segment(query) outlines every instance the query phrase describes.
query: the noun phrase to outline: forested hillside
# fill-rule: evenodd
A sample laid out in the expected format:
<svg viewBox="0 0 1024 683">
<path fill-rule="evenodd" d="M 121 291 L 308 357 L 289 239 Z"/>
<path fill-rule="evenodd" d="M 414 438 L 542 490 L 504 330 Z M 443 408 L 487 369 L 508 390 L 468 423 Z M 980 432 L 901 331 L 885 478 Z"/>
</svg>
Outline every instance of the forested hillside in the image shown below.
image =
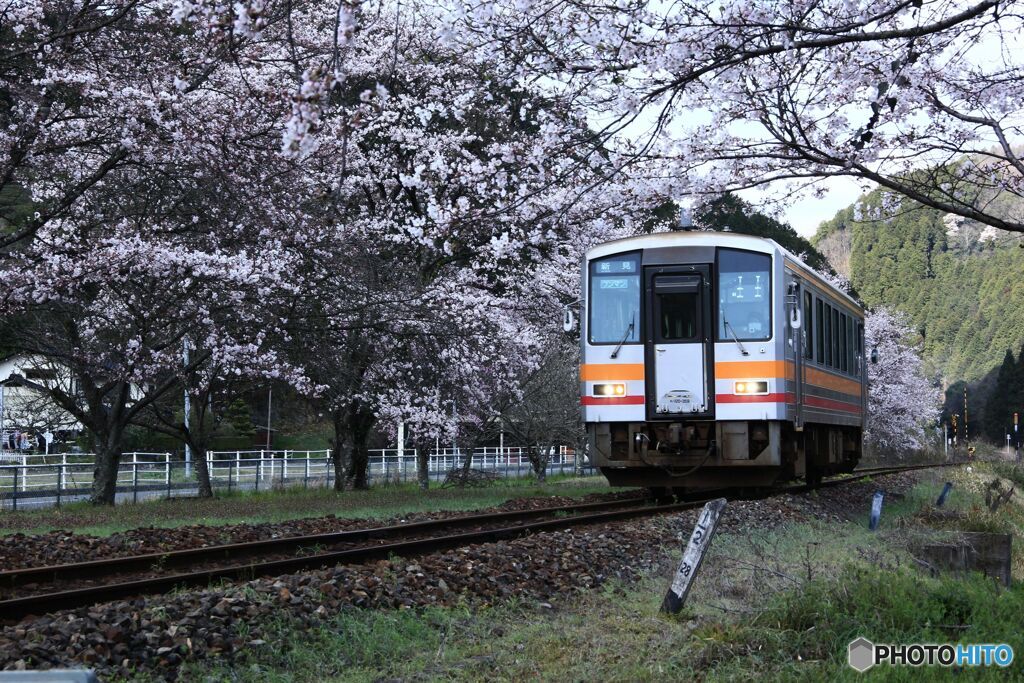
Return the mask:
<svg viewBox="0 0 1024 683">
<path fill-rule="evenodd" d="M 975 381 L 1000 364 L 1007 349 L 1017 350 L 1024 341 L 1024 254 L 1019 237 L 987 229 L 915 205 L 894 209 L 890 217 L 878 220 L 865 220 L 883 209 L 884 193 L 877 191 L 864 197 L 860 207 L 849 207 L 821 226 L 813 241 L 838 270 L 849 277 L 868 307 L 887 303 L 907 313 L 924 338 L 925 357 L 948 384 L 962 379 Z"/>
<path fill-rule="evenodd" d="M 899 202 L 890 194 L 877 189 L 821 226 L 813 242 L 841 273 L 847 275 L 868 307 L 886 304 L 905 312 L 922 337 L 924 354 L 929 371 L 940 378 L 946 388 L 956 384 L 961 395 L 964 380 L 977 395 L 978 418 L 995 382 L 995 374 L 1009 349 L 1016 353 L 1024 342 L 1024 253 L 1020 237 L 940 213 L 908 201 Z"/>
</svg>

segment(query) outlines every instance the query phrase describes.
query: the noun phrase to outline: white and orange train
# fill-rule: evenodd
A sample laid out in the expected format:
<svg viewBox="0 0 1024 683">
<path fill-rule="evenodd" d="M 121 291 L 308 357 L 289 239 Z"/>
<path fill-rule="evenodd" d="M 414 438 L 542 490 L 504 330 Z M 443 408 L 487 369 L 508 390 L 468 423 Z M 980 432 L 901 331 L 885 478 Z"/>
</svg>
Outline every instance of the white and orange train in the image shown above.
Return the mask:
<svg viewBox="0 0 1024 683">
<path fill-rule="evenodd" d="M 864 313 L 856 301 L 831 285 L 775 241 L 732 233 L 673 232 L 622 239 L 589 250 L 583 269 L 581 394 L 591 458 L 613 485 L 679 489 L 768 486 L 778 481 L 801 478 L 813 483 L 825 475 L 852 470 L 860 458 L 866 401 L 866 373 L 863 329 Z"/>
</svg>

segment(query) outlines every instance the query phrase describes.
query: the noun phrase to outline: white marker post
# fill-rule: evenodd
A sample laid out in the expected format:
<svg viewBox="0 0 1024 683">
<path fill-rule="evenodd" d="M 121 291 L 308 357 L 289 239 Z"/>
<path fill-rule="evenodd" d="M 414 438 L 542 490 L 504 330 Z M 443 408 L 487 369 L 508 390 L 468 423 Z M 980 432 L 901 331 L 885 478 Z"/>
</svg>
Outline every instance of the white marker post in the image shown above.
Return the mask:
<svg viewBox="0 0 1024 683">
<path fill-rule="evenodd" d="M 662 604 L 660 611 L 676 615 L 684 605 L 692 584 L 714 535 L 727 502 L 723 497 L 708 502 L 702 510 L 683 554 L 682 561 Z"/>
</svg>

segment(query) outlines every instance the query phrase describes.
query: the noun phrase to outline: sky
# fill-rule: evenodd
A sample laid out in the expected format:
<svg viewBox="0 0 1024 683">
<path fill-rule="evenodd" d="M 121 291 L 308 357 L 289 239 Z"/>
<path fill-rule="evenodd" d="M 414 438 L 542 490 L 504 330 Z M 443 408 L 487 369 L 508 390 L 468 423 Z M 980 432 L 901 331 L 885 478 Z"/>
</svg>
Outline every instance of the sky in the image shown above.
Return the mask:
<svg viewBox="0 0 1024 683">
<path fill-rule="evenodd" d="M 814 235 L 820 223 L 830 219 L 839 211 L 854 203 L 864 191 L 859 183 L 849 178 L 830 178 L 822 180 L 822 185 L 828 189 L 824 197 L 819 198 L 808 196 L 793 203 L 782 215 L 782 220 L 790 225 L 802 236 L 809 238 Z"/>
</svg>

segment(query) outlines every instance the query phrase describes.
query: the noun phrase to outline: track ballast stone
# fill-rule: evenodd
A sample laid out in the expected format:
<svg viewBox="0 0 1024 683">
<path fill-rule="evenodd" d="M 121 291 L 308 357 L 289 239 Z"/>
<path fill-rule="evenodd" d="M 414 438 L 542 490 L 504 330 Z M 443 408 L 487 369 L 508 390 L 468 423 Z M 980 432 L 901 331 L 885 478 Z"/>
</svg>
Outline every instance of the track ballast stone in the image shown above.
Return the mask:
<svg viewBox="0 0 1024 683">
<path fill-rule="evenodd" d="M 342 518 L 331 515 L 274 522 L 215 526 L 199 524 L 168 528 L 145 527 L 119 532 L 103 537 L 58 530 L 40 534 L 28 535 L 18 533 L 0 536 L 0 571 L 6 570 L 74 563 L 95 560 L 247 542 L 277 538 L 344 531 L 457 517 L 488 512 L 518 511 L 570 505 L 588 502 L 605 502 L 638 496 L 635 491 L 592 494 L 582 497 L 552 496 L 516 498 L 494 507 L 472 511 L 436 511 L 412 513 L 383 520 Z"/>
<path fill-rule="evenodd" d="M 690 534 L 697 511 L 543 533 L 509 541 L 475 545 L 410 559 L 383 560 L 369 565 L 347 565 L 194 591 L 117 601 L 30 619 L 0 629 L 0 670 L 81 666 L 95 667 L 102 676 L 134 677 L 142 672 L 175 681 L 184 662 L 213 658 L 229 663 L 246 649 L 274 646 L 265 626 L 287 617 L 300 628 L 318 626 L 344 609 L 367 608 L 404 609 L 462 603 L 481 606 L 498 603 L 514 597 L 553 605 L 577 592 L 601 586 L 611 578 L 629 582 L 654 569 L 666 567 L 666 557 Z M 879 486 L 895 494 L 907 490 L 915 477 L 902 475 L 871 483 L 858 483 L 813 495 L 787 495 L 760 501 L 732 501 L 724 514 L 720 533 L 741 533 L 815 519 L 848 518 L 858 513 Z"/>
</svg>

